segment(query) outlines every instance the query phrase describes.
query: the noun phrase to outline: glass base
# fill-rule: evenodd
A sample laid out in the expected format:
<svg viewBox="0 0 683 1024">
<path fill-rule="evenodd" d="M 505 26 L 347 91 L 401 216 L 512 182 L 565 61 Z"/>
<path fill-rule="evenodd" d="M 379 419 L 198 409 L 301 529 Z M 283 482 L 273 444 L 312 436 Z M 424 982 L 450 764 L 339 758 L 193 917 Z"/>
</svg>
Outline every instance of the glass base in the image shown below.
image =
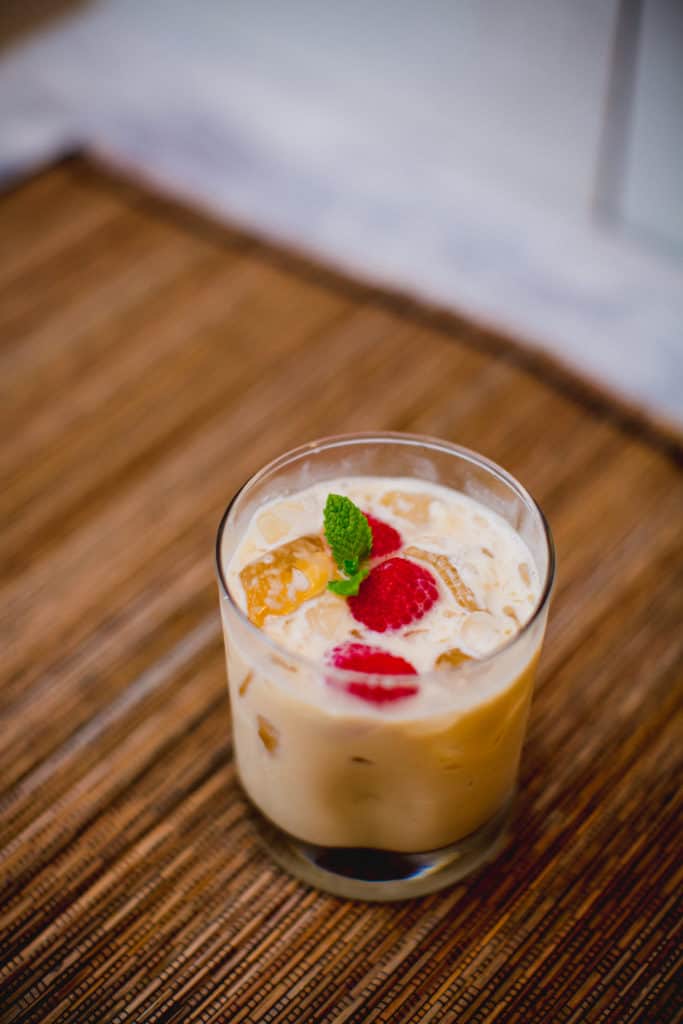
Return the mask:
<svg viewBox="0 0 683 1024">
<path fill-rule="evenodd" d="M 292 836 L 271 822 L 251 803 L 253 817 L 262 842 L 273 859 L 290 874 L 311 886 L 345 898 L 369 901 L 393 901 L 422 896 L 457 882 L 497 856 L 504 844 L 514 802 L 512 795 L 498 813 L 483 826 L 454 844 L 435 850 L 413 854 L 366 848 L 325 847 L 307 843 Z"/>
</svg>

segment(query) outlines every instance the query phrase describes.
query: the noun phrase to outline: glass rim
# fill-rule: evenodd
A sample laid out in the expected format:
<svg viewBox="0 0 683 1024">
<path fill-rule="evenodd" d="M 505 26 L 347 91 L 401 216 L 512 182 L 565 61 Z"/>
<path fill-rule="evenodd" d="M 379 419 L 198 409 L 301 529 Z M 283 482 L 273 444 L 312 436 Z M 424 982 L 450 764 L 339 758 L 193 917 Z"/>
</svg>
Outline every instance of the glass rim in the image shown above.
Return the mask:
<svg viewBox="0 0 683 1024">
<path fill-rule="evenodd" d="M 509 486 L 539 518 L 547 548 L 548 564 L 539 596 L 530 615 L 518 632 L 487 654 L 450 669 L 448 676 L 465 676 L 473 666 L 487 665 L 514 647 L 530 630 L 547 606 L 552 592 L 555 577 L 556 563 L 555 547 L 551 530 L 543 510 L 530 493 L 514 476 L 491 459 L 463 446 L 431 436 L 395 431 L 371 431 L 325 436 L 290 449 L 270 461 L 245 480 L 235 493 L 225 509 L 218 525 L 215 550 L 216 568 L 221 593 L 248 632 L 271 653 L 314 672 L 336 677 L 343 683 L 358 678 L 358 670 L 348 670 L 326 665 L 293 651 L 280 643 L 251 621 L 234 597 L 227 584 L 221 557 L 222 540 L 232 512 L 241 495 L 273 472 L 299 460 L 302 456 L 324 450 L 369 443 L 390 444 L 402 444 L 408 447 L 422 447 L 452 455 L 482 467 Z M 433 669 L 416 675 L 363 673 L 369 679 L 405 683 L 407 679 L 439 679 L 442 683 L 447 673 L 442 670 Z M 378 646 L 381 642 L 382 634 L 378 634 Z"/>
</svg>

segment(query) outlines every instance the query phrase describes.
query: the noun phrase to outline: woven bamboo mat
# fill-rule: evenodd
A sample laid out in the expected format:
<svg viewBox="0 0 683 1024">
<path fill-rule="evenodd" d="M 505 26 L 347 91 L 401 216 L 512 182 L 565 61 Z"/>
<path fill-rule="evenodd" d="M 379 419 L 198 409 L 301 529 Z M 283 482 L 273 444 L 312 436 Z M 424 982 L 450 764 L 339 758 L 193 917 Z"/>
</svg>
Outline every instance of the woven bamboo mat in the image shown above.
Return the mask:
<svg viewBox="0 0 683 1024">
<path fill-rule="evenodd" d="M 236 233 L 219 230 L 73 159 L 26 183 L 0 201 L 1 522 L 3 630 L 0 767 L 0 1020 L 42 1022 L 233 1022 L 672 1021 L 683 1017 L 674 979 L 680 938 L 681 698 L 683 633 L 681 627 L 683 488 L 675 443 L 498 338 L 355 285 Z M 346 902 L 309 890 L 280 872 L 259 849 L 235 778 L 212 552 L 215 528 L 224 505 L 244 477 L 284 448 L 325 433 L 382 427 L 437 434 L 485 452 L 526 482 L 548 514 L 558 546 L 559 578 L 522 767 L 522 788 L 512 834 L 502 857 L 473 879 L 434 896 L 393 906 Z"/>
</svg>

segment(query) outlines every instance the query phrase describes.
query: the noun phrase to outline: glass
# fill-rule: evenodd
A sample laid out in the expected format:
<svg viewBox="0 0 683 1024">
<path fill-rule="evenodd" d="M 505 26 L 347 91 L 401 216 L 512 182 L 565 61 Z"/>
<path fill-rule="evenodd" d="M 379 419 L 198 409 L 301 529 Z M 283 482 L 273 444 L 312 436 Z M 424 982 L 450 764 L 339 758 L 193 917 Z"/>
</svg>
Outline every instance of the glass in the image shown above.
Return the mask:
<svg viewBox="0 0 683 1024">
<path fill-rule="evenodd" d="M 217 566 L 228 675 L 237 770 L 262 838 L 274 859 L 293 875 L 312 885 L 341 896 L 373 900 L 394 900 L 425 894 L 462 878 L 500 852 L 510 816 L 537 663 L 543 638 L 554 571 L 554 552 L 549 526 L 535 501 L 511 475 L 484 457 L 445 441 L 407 434 L 382 432 L 329 437 L 294 449 L 264 467 L 240 489 L 225 512 L 217 534 Z M 422 673 L 418 682 L 429 689 L 429 711 L 416 715 L 405 700 L 389 708 L 345 700 L 341 708 L 330 701 L 329 683 L 347 683 L 355 673 L 319 665 L 282 647 L 248 619 L 226 587 L 226 568 L 255 510 L 265 502 L 328 479 L 362 475 L 411 477 L 444 485 L 465 493 L 502 516 L 524 539 L 536 563 L 542 589 L 534 611 L 519 633 L 486 657 L 462 663 L 450 671 Z"/>
</svg>

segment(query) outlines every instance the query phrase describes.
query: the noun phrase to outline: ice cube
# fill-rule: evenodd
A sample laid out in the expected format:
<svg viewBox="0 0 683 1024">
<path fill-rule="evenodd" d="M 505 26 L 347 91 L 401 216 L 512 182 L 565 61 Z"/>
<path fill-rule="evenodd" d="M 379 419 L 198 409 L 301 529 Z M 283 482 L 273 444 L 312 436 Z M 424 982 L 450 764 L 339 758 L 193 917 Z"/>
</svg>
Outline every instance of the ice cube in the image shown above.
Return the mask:
<svg viewBox="0 0 683 1024">
<path fill-rule="evenodd" d="M 483 611 L 477 611 L 468 615 L 461 628 L 461 636 L 466 646 L 481 655 L 485 655 L 498 646 L 503 638 L 501 629 L 492 615 Z"/>
<path fill-rule="evenodd" d="M 264 746 L 269 753 L 274 753 L 279 743 L 279 732 L 263 715 L 257 715 L 258 729 L 258 734 Z"/>
<path fill-rule="evenodd" d="M 528 587 L 531 585 L 531 576 L 529 568 L 527 564 L 523 562 L 518 564 L 518 569 L 519 575 L 523 583 Z"/>
<path fill-rule="evenodd" d="M 253 679 L 253 671 L 248 671 L 244 679 L 240 685 L 239 684 L 238 692 L 241 697 L 245 696 L 248 689 Z"/>
<path fill-rule="evenodd" d="M 518 627 L 522 625 L 521 624 L 517 611 L 512 605 L 505 605 L 502 610 L 504 614 L 510 618 L 515 622 Z"/>
<path fill-rule="evenodd" d="M 435 664 L 435 668 L 440 669 L 444 669 L 456 667 L 467 661 L 471 660 L 470 656 L 463 652 L 460 648 L 455 647 L 441 653 L 437 658 Z"/>
<path fill-rule="evenodd" d="M 388 491 L 381 497 L 381 504 L 390 509 L 396 516 L 407 519 L 417 525 L 423 525 L 429 522 L 432 499 L 428 494 L 399 491 Z"/>
<path fill-rule="evenodd" d="M 285 537 L 300 518 L 304 511 L 304 507 L 301 503 L 291 502 L 282 502 L 274 508 L 267 509 L 257 518 L 257 525 L 265 541 L 269 544 L 273 544 Z"/>
<path fill-rule="evenodd" d="M 288 672 L 296 675 L 299 671 L 298 667 L 289 663 L 289 662 L 275 654 L 271 654 L 271 661 L 276 665 Z"/>
<path fill-rule="evenodd" d="M 320 535 L 309 535 L 298 538 L 270 551 L 261 558 L 250 563 L 241 570 L 240 577 L 246 596 L 248 617 L 258 626 L 262 626 L 267 615 L 286 615 L 297 609 L 301 604 L 324 591 L 328 581 L 335 576 L 334 563 Z"/>
<path fill-rule="evenodd" d="M 463 581 L 457 568 L 447 556 L 428 551 L 415 547 L 407 547 L 404 553 L 407 557 L 425 561 L 433 567 L 445 585 L 450 591 L 460 607 L 468 611 L 478 611 L 482 610 L 472 590 Z"/>
<path fill-rule="evenodd" d="M 340 636 L 346 625 L 352 621 L 346 602 L 329 592 L 325 592 L 313 602 L 305 613 L 306 621 L 312 632 L 330 640 Z"/>
</svg>

